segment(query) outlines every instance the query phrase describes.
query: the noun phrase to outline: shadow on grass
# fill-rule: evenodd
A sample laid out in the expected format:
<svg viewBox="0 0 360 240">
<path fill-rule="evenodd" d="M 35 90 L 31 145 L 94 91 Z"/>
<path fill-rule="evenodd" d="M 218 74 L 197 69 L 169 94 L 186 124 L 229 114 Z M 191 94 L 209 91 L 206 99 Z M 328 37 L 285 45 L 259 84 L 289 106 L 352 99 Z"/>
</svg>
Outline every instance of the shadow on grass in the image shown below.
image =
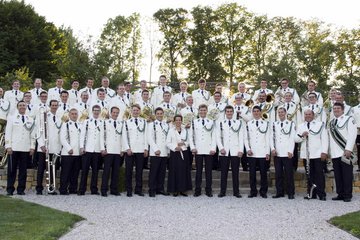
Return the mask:
<svg viewBox="0 0 360 240">
<path fill-rule="evenodd" d="M 19 199 L 16 199 L 0 195 L 0 220 L 1 238 L 2 240 L 9 239 L 57 239 L 61 236 L 69 231 L 73 227 L 75 223 L 84 219 L 80 216 L 42 206 L 34 203 L 30 203 Z"/>
<path fill-rule="evenodd" d="M 341 216 L 337 216 L 330 219 L 329 222 L 330 223 L 335 226 L 347 232 L 360 239 L 360 211 L 356 211 L 358 212 L 354 212 L 346 214 Z"/>
</svg>

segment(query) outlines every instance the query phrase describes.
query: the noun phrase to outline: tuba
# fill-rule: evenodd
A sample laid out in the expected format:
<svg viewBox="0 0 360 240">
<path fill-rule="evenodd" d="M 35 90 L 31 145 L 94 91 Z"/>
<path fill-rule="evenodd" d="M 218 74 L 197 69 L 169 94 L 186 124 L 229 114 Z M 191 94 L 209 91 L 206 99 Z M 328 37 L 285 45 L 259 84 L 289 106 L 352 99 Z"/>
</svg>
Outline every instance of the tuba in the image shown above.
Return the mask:
<svg viewBox="0 0 360 240">
<path fill-rule="evenodd" d="M 245 102 L 245 106 L 250 108 L 255 104 L 253 100 L 251 99 L 250 99 Z"/>
<path fill-rule="evenodd" d="M 6 167 L 5 166 L 7 162 L 8 155 L 7 151 L 5 147 L 5 131 L 6 123 L 7 121 L 3 119 L 0 119 L 0 168 Z"/>
</svg>

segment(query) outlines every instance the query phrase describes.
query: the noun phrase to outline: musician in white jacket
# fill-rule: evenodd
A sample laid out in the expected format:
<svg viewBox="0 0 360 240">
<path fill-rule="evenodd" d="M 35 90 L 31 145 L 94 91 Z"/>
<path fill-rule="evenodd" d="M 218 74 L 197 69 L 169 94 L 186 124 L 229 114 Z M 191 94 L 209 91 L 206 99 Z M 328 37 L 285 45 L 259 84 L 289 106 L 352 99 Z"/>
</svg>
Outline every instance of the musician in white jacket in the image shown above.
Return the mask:
<svg viewBox="0 0 360 240">
<path fill-rule="evenodd" d="M 101 109 L 97 104 L 92 107 L 92 117 L 88 119 L 83 123 L 81 127 L 80 140 L 80 152 L 82 155 L 81 180 L 79 188 L 78 195 L 84 195 L 86 191 L 89 168 L 91 165 L 92 173 L 90 186 L 91 194 L 93 195 L 97 195 L 99 194 L 97 185 L 98 173 L 100 157 L 101 157 L 100 150 L 100 129 L 103 125 L 103 121 L 99 118 Z"/>
<path fill-rule="evenodd" d="M 20 82 L 19 80 L 15 80 L 12 84 L 12 90 L 9 90 L 5 92 L 4 96 L 4 100 L 8 101 L 10 103 L 9 116 L 17 114 L 17 103 L 22 100 L 23 100 L 23 93 L 24 92 L 20 91 Z"/>
<path fill-rule="evenodd" d="M 155 107 L 159 106 L 163 100 L 163 94 L 166 92 L 172 92 L 172 88 L 171 87 L 166 85 L 167 83 L 167 79 L 165 75 L 160 75 L 159 80 L 160 85 L 154 88 L 153 91 L 151 98 L 151 104 Z"/>
<path fill-rule="evenodd" d="M 273 198 L 277 198 L 284 197 L 285 193 L 284 184 L 285 186 L 285 177 L 287 180 L 286 184 L 287 188 L 288 199 L 294 199 L 295 190 L 294 181 L 294 174 L 292 161 L 295 142 L 294 142 L 296 131 L 294 122 L 290 121 L 285 118 L 287 113 L 285 107 L 278 107 L 277 112 L 280 119 L 272 123 L 271 128 L 270 140 L 271 152 L 274 157 L 275 172 L 276 188 L 276 195 L 273 196 Z"/>
<path fill-rule="evenodd" d="M 146 137 L 146 129 L 147 125 L 145 119 L 139 117 L 140 113 L 140 107 L 137 103 L 132 106 L 132 117 L 124 122 L 124 126 L 122 136 L 123 148 L 126 154 L 125 157 L 126 179 L 126 183 L 127 197 L 132 197 L 132 177 L 133 167 L 135 164 L 136 172 L 136 179 L 135 194 L 140 196 L 144 196 L 142 189 L 142 182 L 144 162 L 144 158 L 148 157 L 148 145 Z"/>
<path fill-rule="evenodd" d="M 233 195 L 238 198 L 242 198 L 239 192 L 239 173 L 240 159 L 243 154 L 245 134 L 246 132 L 246 123 L 241 120 L 233 120 L 234 108 L 231 106 L 225 106 L 225 120 L 217 122 L 216 127 L 216 138 L 217 146 L 219 150 L 219 157 L 221 172 L 221 189 L 220 193 L 217 197 L 224 197 L 226 194 L 227 182 L 228 173 L 230 164 L 231 163 L 232 176 L 233 190 Z"/>
<path fill-rule="evenodd" d="M 352 194 L 353 186 L 352 188 L 353 178 L 353 164 L 355 163 L 349 160 L 345 162 L 345 158 L 355 157 L 353 151 L 357 135 L 357 130 L 356 123 L 353 117 L 344 114 L 344 105 L 341 103 L 335 103 L 333 107 L 334 119 L 330 123 L 329 131 L 330 135 L 330 152 L 333 164 L 336 187 L 337 197 L 335 197 L 331 200 L 342 200 L 345 202 L 350 202 L 352 198 Z"/>
<path fill-rule="evenodd" d="M 43 187 L 42 183 L 43 183 L 44 172 L 46 168 L 46 152 L 50 153 L 49 154 L 49 161 L 53 161 L 54 157 L 54 154 L 60 154 L 61 146 L 60 139 L 59 135 L 62 124 L 61 119 L 56 116 L 56 112 L 58 107 L 58 100 L 50 100 L 50 112 L 44 107 L 40 108 L 36 120 L 36 133 L 40 135 L 37 137 L 38 149 L 37 147 L 38 163 L 36 195 L 42 195 Z M 42 130 L 40 129 L 45 127 L 40 125 L 42 125 L 44 120 L 47 120 L 46 127 L 47 135 L 45 139 L 45 132 L 40 131 Z M 46 117 L 39 115 L 45 113 Z M 56 191 L 50 194 L 56 195 Z M 45 140 L 48 142 L 46 144 Z"/>
<path fill-rule="evenodd" d="M 192 94 L 194 102 L 194 105 L 197 109 L 200 105 L 204 104 L 208 106 L 211 95 L 211 93 L 205 89 L 206 87 L 206 80 L 204 79 L 200 79 L 198 82 L 198 84 L 199 88 L 195 90 L 192 91 Z"/>
<path fill-rule="evenodd" d="M 103 124 L 100 128 L 100 147 L 101 153 L 104 158 L 104 168 L 102 178 L 101 191 L 101 195 L 106 198 L 109 186 L 109 178 L 111 172 L 110 193 L 111 194 L 116 196 L 120 196 L 119 189 L 119 170 L 122 165 L 124 161 L 122 149 L 122 142 L 123 122 L 118 120 L 117 121 L 120 110 L 118 107 L 115 106 L 110 109 L 110 119 L 103 121 Z"/>
<path fill-rule="evenodd" d="M 155 114 L 156 120 L 148 124 L 147 133 L 147 140 L 150 146 L 149 157 L 150 155 L 150 161 L 149 184 L 149 197 L 155 197 L 155 194 L 168 195 L 164 190 L 164 186 L 166 171 L 166 165 L 169 153 L 169 150 L 166 145 L 166 138 L 170 128 L 169 124 L 165 121 L 163 119 L 164 112 L 162 108 L 155 109 Z"/>
<path fill-rule="evenodd" d="M 59 189 L 60 195 L 77 194 L 79 172 L 81 167 L 80 144 L 80 130 L 81 124 L 77 121 L 78 117 L 78 112 L 76 108 L 71 108 L 69 112 L 69 121 L 62 124 L 60 131 L 60 141 L 62 146 L 61 155 L 61 164 L 60 183 L 60 187 Z"/>
<path fill-rule="evenodd" d="M 206 117 L 208 108 L 205 104 L 199 105 L 199 118 L 193 121 L 193 125 L 191 128 L 193 137 L 190 140 L 190 147 L 193 154 L 195 154 L 196 172 L 195 187 L 195 191 L 194 196 L 197 197 L 201 195 L 201 189 L 202 177 L 203 165 L 205 161 L 205 169 L 206 183 L 205 192 L 208 197 L 213 197 L 212 190 L 212 157 L 216 152 L 215 126 L 215 121 L 211 120 Z"/>
<path fill-rule="evenodd" d="M 7 116 L 9 112 L 10 108 L 10 102 L 4 99 L 3 98 L 4 91 L 3 88 L 0 88 L 0 118 L 1 120 L 5 120 L 5 121 L 7 120 Z M 2 133 L 2 131 L 4 130 L 0 129 Z M 0 126 L 1 127 L 6 127 L 4 126 Z"/>
<path fill-rule="evenodd" d="M 261 119 L 261 110 L 259 106 L 254 106 L 252 110 L 253 116 L 255 118 L 247 123 L 247 136 L 245 142 L 245 147 L 247 151 L 248 160 L 249 164 L 249 170 L 250 186 L 251 190 L 248 197 L 251 198 L 256 197 L 258 192 L 256 185 L 256 169 L 257 163 L 259 164 L 261 181 L 260 194 L 261 198 L 267 198 L 268 183 L 267 178 L 267 170 L 266 161 L 270 161 L 270 131 L 269 122 Z"/>
<path fill-rule="evenodd" d="M 315 191 L 311 197 L 316 198 L 316 194 L 321 201 L 326 201 L 325 184 L 324 165 L 327 158 L 328 146 L 328 136 L 324 122 L 314 121 L 314 112 L 310 109 L 305 111 L 305 122 L 299 125 L 295 139 L 296 142 L 301 142 L 300 154 L 300 158 L 305 159 L 309 159 L 310 163 L 310 183 L 316 185 Z"/>
<path fill-rule="evenodd" d="M 26 105 L 24 101 L 19 101 L 17 104 L 17 111 L 18 113 L 8 118 L 8 119 L 5 131 L 5 146 L 6 150 L 9 155 L 8 169 L 7 174 L 7 195 L 12 195 L 15 190 L 14 184 L 15 182 L 17 172 L 17 168 L 19 168 L 18 180 L 17 193 L 19 195 L 24 195 L 26 185 L 27 171 L 27 161 L 29 157 L 33 155 L 35 147 L 35 138 L 33 129 L 35 124 L 33 119 L 25 114 L 26 110 Z"/>
</svg>

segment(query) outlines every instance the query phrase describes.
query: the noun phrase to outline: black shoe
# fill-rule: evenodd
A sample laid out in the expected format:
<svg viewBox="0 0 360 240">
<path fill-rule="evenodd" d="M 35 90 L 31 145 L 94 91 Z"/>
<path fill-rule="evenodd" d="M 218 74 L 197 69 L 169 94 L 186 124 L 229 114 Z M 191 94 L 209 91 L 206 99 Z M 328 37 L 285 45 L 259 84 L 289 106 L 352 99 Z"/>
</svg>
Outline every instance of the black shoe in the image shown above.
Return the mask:
<svg viewBox="0 0 360 240">
<path fill-rule="evenodd" d="M 13 193 L 11 192 L 7 192 L 7 194 L 5 195 L 9 196 L 13 196 Z"/>
<path fill-rule="evenodd" d="M 351 198 L 344 198 L 343 201 L 346 202 L 351 202 Z"/>
<path fill-rule="evenodd" d="M 288 199 L 292 199 L 290 200 L 294 199 L 294 195 L 290 195 L 289 194 Z"/>
<path fill-rule="evenodd" d="M 263 198 L 267 198 L 267 194 L 265 193 L 259 195 Z"/>
<path fill-rule="evenodd" d="M 102 198 L 103 197 L 107 197 L 109 195 L 106 193 L 101 193 Z"/>
<path fill-rule="evenodd" d="M 91 192 L 91 195 L 99 195 L 99 192 Z"/>
<path fill-rule="evenodd" d="M 248 168 L 246 167 L 242 169 L 244 170 L 242 171 L 248 171 Z"/>
<path fill-rule="evenodd" d="M 360 172 L 360 168 L 355 171 Z"/>
<path fill-rule="evenodd" d="M 226 196 L 225 193 L 221 193 L 217 195 L 219 196 L 217 197 L 222 198 Z"/>
<path fill-rule="evenodd" d="M 77 195 L 81 196 L 85 195 L 85 192 L 78 192 Z"/>
<path fill-rule="evenodd" d="M 149 193 L 149 197 L 155 197 L 155 193 L 151 192 L 153 193 Z"/>
<path fill-rule="evenodd" d="M 237 198 L 242 198 L 242 196 L 238 193 L 233 195 L 233 196 Z"/>
<path fill-rule="evenodd" d="M 320 198 L 319 196 L 319 200 L 324 201 L 326 201 L 326 197 L 325 196 L 321 196 Z"/>
<path fill-rule="evenodd" d="M 77 194 L 77 192 L 75 191 L 69 191 L 69 194 Z"/>
<path fill-rule="evenodd" d="M 179 194 L 184 197 L 188 197 L 188 195 L 184 192 L 180 192 Z"/>
<path fill-rule="evenodd" d="M 43 195 L 42 191 L 38 191 L 37 190 L 36 195 Z"/>
<path fill-rule="evenodd" d="M 198 197 L 202 194 L 199 192 L 195 192 L 194 195 L 194 197 Z"/>
<path fill-rule="evenodd" d="M 205 196 L 212 197 L 213 197 L 213 194 L 210 192 L 205 194 L 207 195 Z"/>
<path fill-rule="evenodd" d="M 118 192 L 110 192 L 110 194 L 115 196 L 119 196 L 122 195 Z"/>
<path fill-rule="evenodd" d="M 277 194 L 271 197 L 275 199 L 277 198 L 281 198 L 284 197 L 284 194 Z"/>
<path fill-rule="evenodd" d="M 23 192 L 17 192 L 17 195 L 25 195 L 25 193 Z"/>
<path fill-rule="evenodd" d="M 157 191 L 156 194 L 160 195 L 169 196 L 169 193 L 162 191 Z"/>
<path fill-rule="evenodd" d="M 69 195 L 69 193 L 67 192 L 60 192 L 60 195 Z M 78 195 L 80 195 L 79 192 Z M 82 195 L 84 195 L 83 193 Z"/>
<path fill-rule="evenodd" d="M 132 197 L 133 196 L 131 192 L 127 192 L 127 197 Z"/>
<path fill-rule="evenodd" d="M 51 192 L 53 193 L 48 193 L 48 195 L 57 195 L 57 192 Z"/>
<path fill-rule="evenodd" d="M 344 200 L 344 198 L 340 196 L 338 196 L 331 199 L 334 201 Z"/>
<path fill-rule="evenodd" d="M 141 192 L 135 192 L 136 195 L 143 197 L 146 196 Z"/>
<path fill-rule="evenodd" d="M 173 197 L 176 197 L 180 194 L 177 193 L 173 193 Z"/>
<path fill-rule="evenodd" d="M 252 194 L 248 195 L 248 198 L 252 198 L 257 197 L 257 194 Z"/>
</svg>

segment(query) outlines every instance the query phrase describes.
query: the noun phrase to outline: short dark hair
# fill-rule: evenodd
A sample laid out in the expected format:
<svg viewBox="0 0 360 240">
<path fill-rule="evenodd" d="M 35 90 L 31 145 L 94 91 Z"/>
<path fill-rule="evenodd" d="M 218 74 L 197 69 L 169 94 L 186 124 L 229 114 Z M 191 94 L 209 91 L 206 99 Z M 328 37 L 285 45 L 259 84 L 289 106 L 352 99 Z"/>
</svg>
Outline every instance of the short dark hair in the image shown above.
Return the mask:
<svg viewBox="0 0 360 240">
<path fill-rule="evenodd" d="M 183 118 L 183 116 L 178 114 L 177 113 L 174 117 L 174 121 L 177 119 L 175 118 L 180 118 L 182 122 Z"/>
<path fill-rule="evenodd" d="M 157 111 L 163 111 L 161 112 L 165 111 L 160 107 L 157 107 L 154 112 L 155 112 L 155 115 Z"/>
<path fill-rule="evenodd" d="M 206 80 L 202 78 L 198 80 L 198 84 L 202 83 L 206 83 Z"/>
<path fill-rule="evenodd" d="M 105 94 L 105 90 L 102 88 L 97 89 L 97 92 L 95 93 L 99 94 L 100 92 L 104 92 Z"/>
<path fill-rule="evenodd" d="M 40 96 L 44 94 L 48 94 L 48 92 L 46 91 L 41 91 L 39 95 L 40 95 Z"/>
<path fill-rule="evenodd" d="M 17 103 L 17 107 L 18 107 L 20 103 L 25 103 L 26 105 L 25 101 L 21 100 Z"/>
<path fill-rule="evenodd" d="M 208 106 L 205 104 L 200 104 L 198 108 L 199 109 L 204 108 L 208 109 Z"/>
<path fill-rule="evenodd" d="M 52 99 L 51 101 L 50 99 L 49 106 L 51 106 L 53 102 L 59 103 L 58 102 L 58 101 L 54 99 Z"/>
<path fill-rule="evenodd" d="M 333 107 L 338 106 L 340 106 L 343 111 L 345 109 L 345 105 L 344 104 L 339 102 L 335 102 L 333 105 Z"/>
<path fill-rule="evenodd" d="M 222 97 L 222 93 L 217 91 L 215 93 L 214 91 L 214 96 L 217 94 L 221 95 L 219 96 Z"/>
<path fill-rule="evenodd" d="M 60 92 L 60 95 L 65 94 L 69 95 L 68 91 L 64 90 Z"/>
<path fill-rule="evenodd" d="M 99 105 L 95 105 L 93 106 L 92 107 L 92 111 L 94 111 L 94 109 L 100 109 L 101 111 L 101 107 Z"/>
<path fill-rule="evenodd" d="M 111 107 L 110 112 L 114 111 L 112 110 L 115 109 L 116 109 L 120 111 L 120 108 L 116 106 L 112 106 L 114 107 Z"/>
<path fill-rule="evenodd" d="M 255 106 L 252 108 L 252 112 L 254 112 L 255 109 L 256 111 L 256 109 L 260 111 L 261 111 L 261 110 L 260 106 Z"/>
<path fill-rule="evenodd" d="M 166 78 L 164 79 L 168 78 L 164 75 L 160 75 L 159 78 L 159 79 L 162 78 Z"/>
<path fill-rule="evenodd" d="M 234 107 L 230 105 L 227 105 L 225 108 L 225 113 L 226 111 L 226 110 L 230 109 L 234 111 Z"/>
</svg>

